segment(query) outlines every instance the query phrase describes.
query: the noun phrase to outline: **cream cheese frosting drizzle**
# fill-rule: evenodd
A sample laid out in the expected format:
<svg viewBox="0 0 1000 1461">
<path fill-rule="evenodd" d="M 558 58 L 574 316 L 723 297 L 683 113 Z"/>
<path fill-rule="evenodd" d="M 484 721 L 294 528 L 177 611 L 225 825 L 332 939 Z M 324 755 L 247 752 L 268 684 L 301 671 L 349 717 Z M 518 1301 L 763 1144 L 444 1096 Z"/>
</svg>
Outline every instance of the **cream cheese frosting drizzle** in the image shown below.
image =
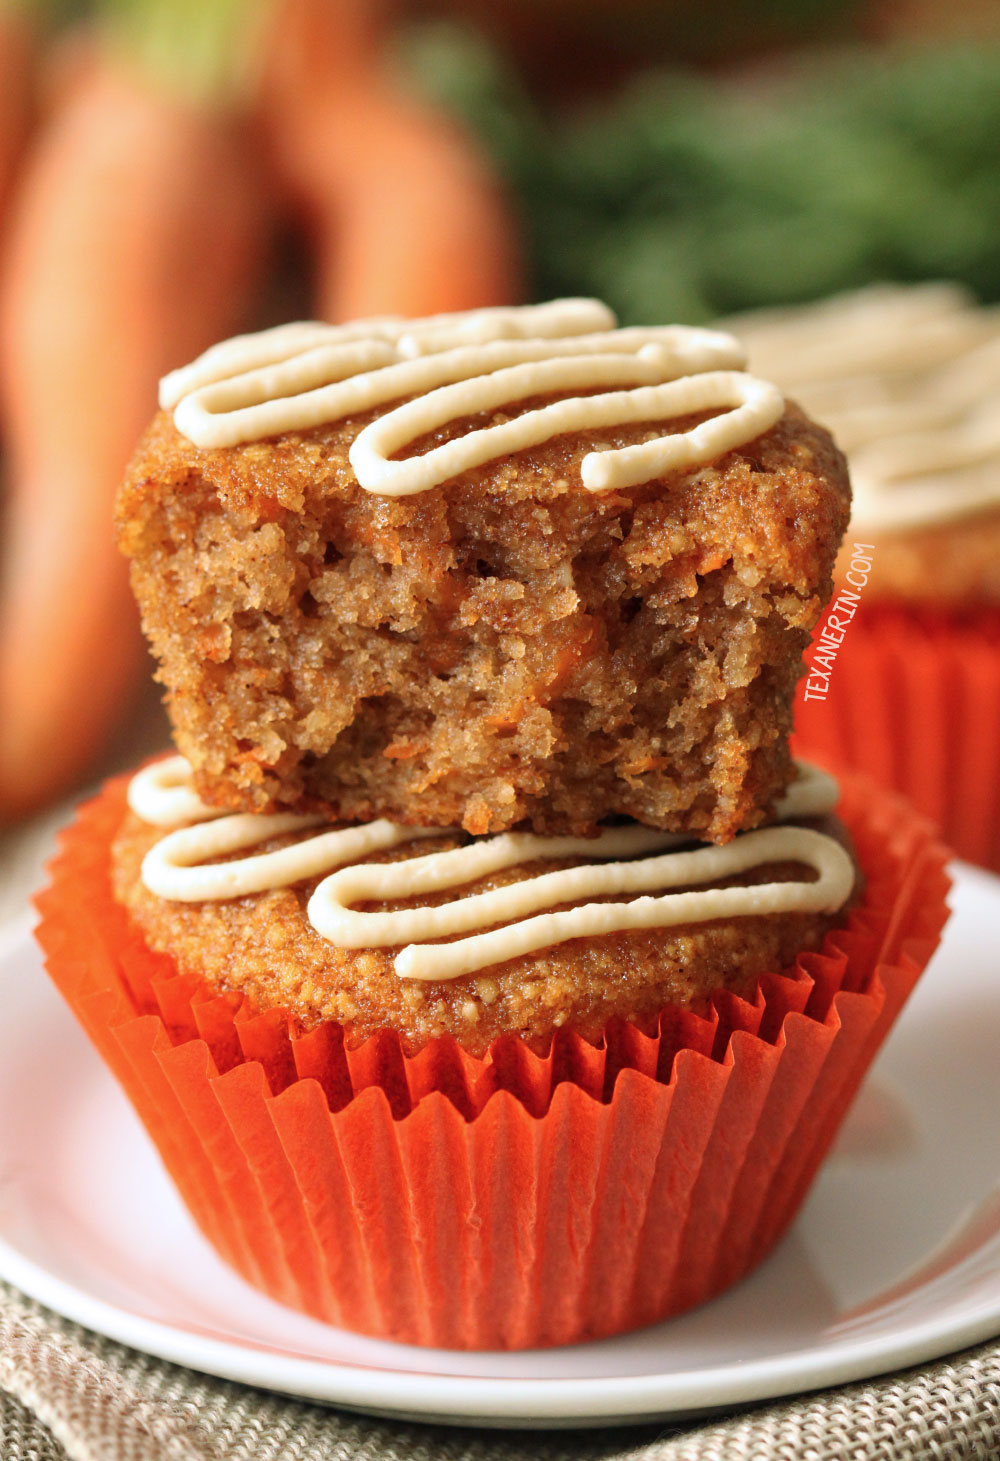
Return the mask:
<svg viewBox="0 0 1000 1461">
<path fill-rule="evenodd" d="M 749 833 L 723 848 L 713 847 L 626 862 L 600 863 L 555 871 L 437 907 L 374 913 L 356 912 L 347 906 L 351 901 L 412 897 L 414 878 L 421 892 L 446 890 L 468 881 L 468 848 L 431 855 L 401 864 L 357 866 L 335 873 L 317 888 L 309 903 L 309 919 L 320 934 L 343 948 L 407 945 L 394 959 L 400 977 L 426 981 L 450 980 L 569 939 L 763 913 L 831 911 L 844 902 L 854 878 L 849 858 L 837 841 L 804 828 L 780 827 Z M 819 875 L 815 882 L 777 883 L 637 898 L 629 902 L 588 903 L 568 910 L 528 915 L 573 900 L 712 881 L 767 862 L 786 859 L 811 865 Z M 558 851 L 500 845 L 486 861 L 490 869 L 511 866 L 537 856 L 584 855 L 582 846 Z M 443 945 L 426 942 L 498 923 L 503 926 Z M 605 844 L 600 851 L 611 854 L 615 847 Z"/>
<path fill-rule="evenodd" d="M 730 334 L 693 327 L 616 328 L 613 314 L 597 300 L 569 299 L 538 305 L 414 319 L 378 318 L 337 327 L 305 321 L 224 342 L 161 381 L 160 405 L 173 412 L 176 428 L 199 448 L 225 448 L 290 431 L 307 429 L 390 404 L 391 408 L 365 428 L 351 445 L 350 460 L 360 486 L 385 497 L 423 492 L 477 466 L 565 434 L 645 421 L 656 422 L 708 411 L 720 412 L 696 427 L 617 450 L 607 448 L 587 453 L 580 468 L 584 487 L 595 492 L 637 485 L 671 471 L 702 465 L 767 431 L 783 413 L 784 400 L 774 385 L 744 374 L 745 352 Z M 473 415 L 544 395 L 563 397 L 495 426 L 471 430 L 422 456 L 390 459 L 425 433 Z"/>
<path fill-rule="evenodd" d="M 849 458 L 854 496 L 853 524 L 858 532 L 906 531 L 1000 508 L 1000 309 L 979 307 L 967 292 L 954 284 L 873 287 L 808 306 L 751 315 L 732 321 L 755 365 L 828 426 Z"/>
<path fill-rule="evenodd" d="M 439 829 L 405 827 L 382 820 L 361 826 L 332 829 L 270 852 L 221 863 L 211 861 L 289 833 L 311 831 L 325 822 L 316 816 L 223 814 L 201 802 L 190 787 L 190 766 L 181 756 L 146 767 L 129 784 L 129 806 L 154 827 L 174 828 L 148 852 L 142 866 L 142 883 L 157 896 L 176 901 L 207 901 L 239 897 L 327 875 L 310 898 L 306 914 L 317 932 L 341 948 L 403 947 L 393 963 L 401 978 L 428 981 L 450 980 L 564 940 L 638 928 L 664 927 L 724 917 L 836 910 L 847 900 L 855 879 L 851 859 L 836 840 L 803 827 L 779 826 L 743 834 L 728 845 L 691 848 L 688 838 L 635 825 L 609 828 L 593 839 L 506 833 L 451 850 L 380 865 L 359 861 L 378 851 L 442 834 Z M 429 908 L 360 912 L 350 905 L 360 901 L 392 901 L 450 890 L 510 867 L 569 856 L 589 859 L 583 865 L 525 878 L 502 887 Z M 591 902 L 566 910 L 564 903 L 716 881 L 753 867 L 780 860 L 804 863 L 815 870 L 817 879 L 641 897 L 625 902 Z M 836 782 L 804 764 L 778 809 L 780 819 L 821 815 L 837 802 Z"/>
</svg>

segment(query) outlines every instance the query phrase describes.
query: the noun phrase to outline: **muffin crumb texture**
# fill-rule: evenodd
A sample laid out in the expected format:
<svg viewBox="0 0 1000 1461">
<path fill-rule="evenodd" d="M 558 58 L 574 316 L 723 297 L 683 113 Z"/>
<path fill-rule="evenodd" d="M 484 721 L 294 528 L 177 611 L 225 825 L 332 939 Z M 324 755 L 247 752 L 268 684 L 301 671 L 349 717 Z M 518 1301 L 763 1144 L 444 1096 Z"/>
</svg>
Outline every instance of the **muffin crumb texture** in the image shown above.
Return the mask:
<svg viewBox="0 0 1000 1461">
<path fill-rule="evenodd" d="M 580 462 L 591 448 L 626 446 L 664 433 L 655 423 L 572 434 L 494 462 L 413 497 L 381 498 L 359 488 L 348 461 L 348 446 L 372 415 L 226 450 L 196 449 L 162 413 L 143 440 L 119 499 L 119 533 L 168 701 L 178 747 L 193 763 L 197 790 L 208 802 L 235 810 L 316 809 L 350 822 L 380 817 L 483 834 L 523 825 L 540 832 L 589 834 L 613 814 L 720 842 L 764 820 L 789 781 L 791 702 L 809 632 L 830 592 L 832 564 L 847 520 L 849 493 L 843 460 L 828 435 L 790 404 L 774 429 L 709 466 L 625 490 L 591 494 L 580 485 Z M 509 419 L 494 413 L 450 424 L 413 445 L 417 453 L 468 430 Z M 665 429 L 684 431 L 698 418 L 680 418 Z"/>
</svg>

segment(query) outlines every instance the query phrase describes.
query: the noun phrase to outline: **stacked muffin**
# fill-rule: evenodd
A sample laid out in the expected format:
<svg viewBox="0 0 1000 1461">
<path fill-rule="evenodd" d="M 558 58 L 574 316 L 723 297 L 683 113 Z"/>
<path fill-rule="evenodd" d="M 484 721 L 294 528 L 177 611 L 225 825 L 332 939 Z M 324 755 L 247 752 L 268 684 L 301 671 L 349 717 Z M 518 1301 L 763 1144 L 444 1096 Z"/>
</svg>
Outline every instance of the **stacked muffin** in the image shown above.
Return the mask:
<svg viewBox="0 0 1000 1461">
<path fill-rule="evenodd" d="M 790 1221 L 865 1067 L 935 943 L 944 919 L 942 852 L 900 803 L 848 787 L 835 820 L 836 785 L 790 760 L 791 703 L 807 640 L 827 597 L 850 502 L 844 463 L 829 437 L 767 383 L 744 373 L 742 348 L 727 334 L 681 327 L 618 331 L 603 305 L 584 300 L 426 320 L 292 326 L 224 343 L 163 382 L 161 412 L 140 445 L 118 503 L 119 531 L 182 753 L 105 790 L 69 834 L 41 905 L 50 969 L 132 1096 L 200 1226 L 232 1264 L 272 1294 L 337 1324 L 410 1341 L 468 1348 L 564 1343 L 655 1321 L 710 1296 L 759 1261 Z M 84 898 L 88 930 L 68 911 Z"/>
</svg>

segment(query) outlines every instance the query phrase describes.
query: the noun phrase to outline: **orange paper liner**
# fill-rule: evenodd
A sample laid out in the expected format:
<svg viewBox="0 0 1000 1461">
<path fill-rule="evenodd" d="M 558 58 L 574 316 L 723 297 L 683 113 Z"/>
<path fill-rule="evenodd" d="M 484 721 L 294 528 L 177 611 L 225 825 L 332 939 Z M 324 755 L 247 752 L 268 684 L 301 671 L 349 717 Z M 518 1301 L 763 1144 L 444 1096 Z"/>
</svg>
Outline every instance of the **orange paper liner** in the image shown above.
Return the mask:
<svg viewBox="0 0 1000 1461">
<path fill-rule="evenodd" d="M 1000 872 L 1000 614 L 993 611 L 965 614 L 862 607 L 847 630 L 832 667 L 828 697 L 805 699 L 803 680 L 796 707 L 794 751 L 835 769 L 852 768 L 905 795 L 915 808 L 936 823 L 948 843 L 964 858 Z"/>
<path fill-rule="evenodd" d="M 848 780 L 843 805 L 867 879 L 864 898 L 819 953 L 803 954 L 792 972 L 765 976 L 753 1002 L 723 995 L 708 1016 L 665 1011 L 654 1036 L 617 1021 L 596 1046 L 562 1030 L 542 1058 L 511 1037 L 477 1060 L 443 1039 L 408 1059 L 390 1032 L 349 1051 L 335 1024 L 300 1034 L 282 1011 L 254 1015 L 236 995 L 213 992 L 147 949 L 109 893 L 108 848 L 124 808 L 124 779 L 111 783 L 65 834 L 40 906 L 39 936 L 51 975 L 136 1107 L 196 1222 L 230 1265 L 273 1297 L 343 1328 L 403 1341 L 452 1348 L 524 1348 L 568 1343 L 643 1326 L 702 1302 L 745 1274 L 769 1251 L 791 1221 L 865 1070 L 937 943 L 946 915 L 945 851 L 900 800 Z"/>
</svg>

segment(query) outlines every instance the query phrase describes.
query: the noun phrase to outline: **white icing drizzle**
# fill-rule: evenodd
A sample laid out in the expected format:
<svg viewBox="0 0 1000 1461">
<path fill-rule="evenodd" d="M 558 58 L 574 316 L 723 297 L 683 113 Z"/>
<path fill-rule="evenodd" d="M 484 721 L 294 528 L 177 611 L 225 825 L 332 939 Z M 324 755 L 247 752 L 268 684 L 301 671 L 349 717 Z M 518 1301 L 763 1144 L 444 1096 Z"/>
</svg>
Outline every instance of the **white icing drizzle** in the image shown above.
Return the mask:
<svg viewBox="0 0 1000 1461">
<path fill-rule="evenodd" d="M 916 529 L 1000 508 L 1000 309 L 979 307 L 959 286 L 936 283 L 910 286 L 877 286 L 807 306 L 746 316 L 730 322 L 748 348 L 753 363 L 828 426 L 849 458 L 854 495 L 853 523 L 857 533 Z"/>
<path fill-rule="evenodd" d="M 228 814 L 205 803 L 195 792 L 191 783 L 192 769 L 186 758 L 179 754 L 157 760 L 133 775 L 127 790 L 127 802 L 131 811 L 147 824 L 166 829 L 180 827 Z"/>
<path fill-rule="evenodd" d="M 569 939 L 762 913 L 832 911 L 844 901 L 853 882 L 853 869 L 845 850 L 835 840 L 804 828 L 780 827 L 750 833 L 726 845 L 625 862 L 602 863 L 558 870 L 437 907 L 373 913 L 356 912 L 347 906 L 351 901 L 411 897 L 415 879 L 420 892 L 445 890 L 469 881 L 472 864 L 466 847 L 391 865 L 362 865 L 338 871 L 322 883 L 309 901 L 308 915 L 317 932 L 342 948 L 379 947 L 408 943 L 394 959 L 397 975 L 423 981 L 450 980 Z M 583 898 L 644 892 L 650 889 L 713 881 L 768 861 L 787 860 L 810 864 L 819 874 L 817 882 L 776 883 L 634 899 L 627 903 L 595 903 L 529 917 L 538 910 Z M 560 852 L 505 845 L 501 836 L 484 862 L 490 869 L 511 866 L 536 856 L 558 856 Z M 427 941 L 494 924 L 504 925 L 442 946 Z M 560 854 L 586 855 L 579 845 Z M 617 850 L 613 845 L 601 845 L 602 854 Z"/>
<path fill-rule="evenodd" d="M 242 374 L 257 367 L 284 361 L 311 348 L 357 340 L 383 340 L 397 345 L 401 359 L 486 340 L 559 337 L 613 329 L 616 322 L 611 310 L 598 300 L 568 298 L 533 306 L 484 309 L 412 319 L 394 316 L 373 317 L 339 325 L 316 322 L 293 322 L 249 335 L 237 336 L 212 346 L 189 365 L 168 374 L 160 381 L 159 402 L 162 409 L 172 410 L 183 397 L 208 384 Z"/>
<path fill-rule="evenodd" d="M 392 462 L 388 458 L 416 437 L 461 416 L 495 408 L 532 395 L 571 388 L 648 380 L 660 373 L 655 365 L 640 358 L 607 354 L 581 360 L 558 359 L 496 372 L 419 397 L 374 421 L 359 434 L 349 452 L 358 480 L 370 490 L 390 497 L 418 493 L 485 462 L 539 444 L 559 434 L 686 414 L 724 406 L 735 408 L 690 430 L 617 450 L 604 449 L 586 454 L 581 465 L 582 484 L 592 492 L 631 487 L 675 469 L 697 466 L 760 434 L 780 416 L 784 400 L 771 385 L 736 372 L 716 372 L 638 389 L 565 399 L 523 414 L 506 423 L 468 433 L 420 456 Z"/>
<path fill-rule="evenodd" d="M 725 846 L 676 851 L 691 839 L 634 825 L 606 829 L 595 839 L 507 833 L 454 849 L 387 864 L 358 862 L 375 852 L 441 834 L 439 829 L 406 827 L 381 820 L 363 826 L 332 829 L 272 852 L 221 863 L 211 861 L 279 836 L 320 826 L 324 818 L 291 814 L 222 816 L 197 798 L 189 786 L 190 767 L 183 757 L 174 757 L 139 772 L 129 787 L 129 805 L 138 817 L 158 827 L 176 827 L 145 855 L 141 881 L 155 895 L 174 901 L 207 901 L 241 897 L 328 874 L 308 902 L 307 915 L 316 932 L 342 948 L 405 946 L 393 961 L 399 977 L 425 981 L 449 980 L 571 938 L 714 919 L 789 911 L 834 911 L 848 898 L 854 878 L 850 857 L 835 840 L 802 827 L 772 827 L 742 835 Z M 602 860 L 525 879 L 436 907 L 361 913 L 349 906 L 356 901 L 392 901 L 459 887 L 502 869 L 567 856 Z M 570 901 L 713 881 L 776 860 L 798 861 L 814 868 L 818 879 L 637 898 L 627 903 L 587 903 L 571 909 L 559 908 Z M 782 819 L 816 816 L 833 808 L 838 792 L 833 778 L 803 764 L 777 811 Z M 426 942 L 472 930 L 487 930 L 443 945 Z"/>
<path fill-rule="evenodd" d="M 383 820 L 356 827 L 335 829 L 270 852 L 230 862 L 203 864 L 274 837 L 310 829 L 328 822 L 323 816 L 238 814 L 173 831 L 151 849 L 144 860 L 142 874 L 145 885 L 159 896 L 172 901 L 215 901 L 249 895 L 302 882 L 352 860 L 424 836 L 435 835 L 434 830 L 404 828 Z"/>
<path fill-rule="evenodd" d="M 305 322 L 223 342 L 161 382 L 160 406 L 173 411 L 176 428 L 199 448 L 225 448 L 294 430 L 305 430 L 400 401 L 361 432 L 350 450 L 350 462 L 363 489 L 389 497 L 422 492 L 476 466 L 567 433 L 713 411 L 722 412 L 687 432 L 667 434 L 621 450 L 602 449 L 588 453 L 581 466 L 583 485 L 593 492 L 633 486 L 673 470 L 700 466 L 766 432 L 782 414 L 784 400 L 775 386 L 742 373 L 746 353 L 732 336 L 717 331 L 680 326 L 616 329 L 613 314 L 597 300 L 569 299 L 539 305 L 406 320 L 384 317 L 337 327 Z M 598 392 L 559 400 L 493 427 L 475 429 L 422 456 L 389 460 L 420 435 L 472 415 L 540 396 L 578 390 Z M 602 385 L 628 388 L 600 392 Z"/>
</svg>

